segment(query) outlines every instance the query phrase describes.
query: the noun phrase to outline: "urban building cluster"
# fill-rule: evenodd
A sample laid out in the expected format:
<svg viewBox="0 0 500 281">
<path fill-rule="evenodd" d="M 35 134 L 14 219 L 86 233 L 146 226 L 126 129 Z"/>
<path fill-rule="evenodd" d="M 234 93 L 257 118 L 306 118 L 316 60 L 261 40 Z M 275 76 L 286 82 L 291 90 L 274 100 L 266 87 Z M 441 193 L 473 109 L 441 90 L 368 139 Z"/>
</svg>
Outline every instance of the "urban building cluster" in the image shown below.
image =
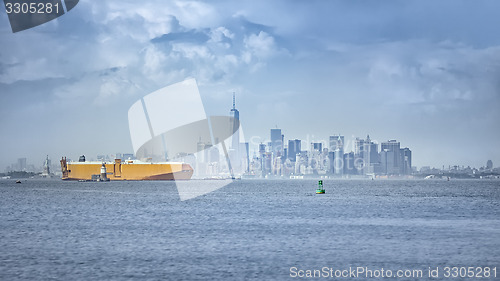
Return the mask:
<svg viewBox="0 0 500 281">
<path fill-rule="evenodd" d="M 500 167 L 494 168 L 492 160 L 487 160 L 486 165 L 479 168 L 471 167 L 470 166 L 450 165 L 447 168 L 443 165 L 441 169 L 437 168 L 432 168 L 429 166 L 422 166 L 419 171 L 416 175 L 417 175 L 423 178 L 500 178 Z"/>
<path fill-rule="evenodd" d="M 296 139 L 286 141 L 281 129 L 276 128 L 270 130 L 270 142 L 259 145 L 258 154 L 253 156 L 249 170 L 251 174 L 262 176 L 288 176 L 321 175 L 337 177 L 360 175 L 366 176 L 385 175 L 412 175 L 412 151 L 408 148 L 401 148 L 400 142 L 393 140 L 381 143 L 379 148 L 379 144 L 371 140 L 368 135 L 366 139 L 356 138 L 354 142 L 354 151 L 347 151 L 345 137 L 341 135 L 331 135 L 327 141 L 313 142 L 306 144 L 310 147 L 304 149 L 302 140 Z"/>
<path fill-rule="evenodd" d="M 241 142 L 238 129 L 240 117 L 239 112 L 236 108 L 233 94 L 233 105 L 230 111 L 231 122 L 230 129 L 236 133 L 232 135 L 227 149 L 201 142 L 198 143 L 198 156 L 188 159 L 184 157 L 185 162 L 190 162 L 195 168 L 195 176 L 202 177 L 224 174 L 239 175 L 253 177 L 287 176 L 296 177 L 311 175 L 320 175 L 338 177 L 360 175 L 364 176 L 387 175 L 412 175 L 412 151 L 408 148 L 401 148 L 400 142 L 393 140 L 381 143 L 379 148 L 379 144 L 371 140 L 368 135 L 366 139 L 356 138 L 354 145 L 354 151 L 347 151 L 345 137 L 341 135 L 331 135 L 328 141 L 306 143 L 306 148 L 300 139 L 291 139 L 285 142 L 285 137 L 281 130 L 277 128 L 270 130 L 270 141 L 266 143 L 259 143 L 256 151 L 250 157 L 249 142 Z"/>
<path fill-rule="evenodd" d="M 35 172 L 36 168 L 35 165 L 27 163 L 27 158 L 23 157 L 24 158 L 19 158 L 18 157 L 17 162 L 13 163 L 5 168 L 6 173 L 7 172 L 12 171 L 20 171 L 31 172 Z"/>
<path fill-rule="evenodd" d="M 310 175 L 314 176 L 337 177 L 367 176 L 376 177 L 407 176 L 411 175 L 425 177 L 429 171 L 439 175 L 451 173 L 444 168 L 437 173 L 437 169 L 417 171 L 417 168 L 412 166 L 412 152 L 410 148 L 404 147 L 396 140 L 390 140 L 379 143 L 371 139 L 369 135 L 365 138 L 357 138 L 347 141 L 343 135 L 331 135 L 327 141 L 303 141 L 299 139 L 286 139 L 280 128 L 270 129 L 270 142 L 257 144 L 258 148 L 250 154 L 250 146 L 248 142 L 240 142 L 240 133 L 235 133 L 229 141 L 227 150 L 219 145 L 212 145 L 207 143 L 199 142 L 197 155 L 187 155 L 183 160 L 192 164 L 195 169 L 195 177 L 231 176 L 262 177 L 282 177 L 299 178 Z M 498 169 L 494 169 L 491 160 L 488 160 L 487 165 L 479 169 L 469 168 L 459 170 L 469 177 L 476 177 L 490 173 L 494 175 L 499 173 Z M 240 115 L 235 106 L 234 94 L 233 96 L 233 105 L 230 111 L 230 117 L 237 121 L 231 123 L 230 128 L 234 133 L 238 130 Z M 458 171 L 457 165 L 454 171 Z"/>
</svg>

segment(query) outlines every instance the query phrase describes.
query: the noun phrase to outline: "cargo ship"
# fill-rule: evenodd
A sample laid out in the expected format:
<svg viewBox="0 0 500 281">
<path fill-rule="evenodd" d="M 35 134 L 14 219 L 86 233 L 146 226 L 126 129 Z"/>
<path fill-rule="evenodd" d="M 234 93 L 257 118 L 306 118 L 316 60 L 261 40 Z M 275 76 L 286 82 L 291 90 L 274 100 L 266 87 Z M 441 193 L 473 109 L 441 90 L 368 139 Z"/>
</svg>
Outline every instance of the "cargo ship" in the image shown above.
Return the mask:
<svg viewBox="0 0 500 281">
<path fill-rule="evenodd" d="M 62 179 L 67 180 L 97 181 L 104 180 L 189 180 L 193 174 L 193 169 L 189 164 L 178 162 L 145 162 L 137 160 L 127 160 L 115 159 L 114 162 L 86 161 L 83 155 L 78 162 L 67 161 L 65 156 L 60 161 L 61 165 Z"/>
</svg>

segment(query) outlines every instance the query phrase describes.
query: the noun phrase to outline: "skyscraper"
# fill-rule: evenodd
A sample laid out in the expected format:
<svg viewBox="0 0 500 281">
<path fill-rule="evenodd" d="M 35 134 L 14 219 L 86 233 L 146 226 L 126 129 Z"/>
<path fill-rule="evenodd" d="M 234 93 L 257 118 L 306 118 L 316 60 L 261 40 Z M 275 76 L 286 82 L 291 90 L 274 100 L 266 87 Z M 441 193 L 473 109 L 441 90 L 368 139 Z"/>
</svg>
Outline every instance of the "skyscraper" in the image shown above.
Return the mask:
<svg viewBox="0 0 500 281">
<path fill-rule="evenodd" d="M 378 144 L 371 141 L 368 134 L 366 141 L 368 143 L 369 147 L 370 160 L 369 163 L 371 164 L 375 164 L 379 163 L 378 150 Z"/>
<path fill-rule="evenodd" d="M 27 159 L 25 158 L 18 158 L 17 165 L 17 170 L 20 171 L 26 171 L 27 169 Z"/>
<path fill-rule="evenodd" d="M 363 158 L 364 146 L 365 140 L 364 140 L 360 138 L 356 138 L 355 142 L 355 146 L 354 151 L 356 159 L 357 158 Z"/>
<path fill-rule="evenodd" d="M 344 136 L 338 135 L 329 136 L 330 150 L 334 152 L 334 161 L 333 165 L 334 169 L 334 174 L 337 175 L 343 175 L 344 167 Z"/>
<path fill-rule="evenodd" d="M 235 107 L 235 95 L 233 92 L 233 101 L 232 108 L 230 111 L 230 117 L 233 117 L 230 121 L 230 128 L 231 132 L 234 132 L 234 135 L 232 136 L 232 140 L 230 149 L 238 150 L 240 141 L 239 140 L 239 112 Z"/>
<path fill-rule="evenodd" d="M 245 143 L 240 143 L 240 150 L 239 148 L 240 154 L 240 158 L 242 159 L 244 166 L 244 172 L 249 172 L 250 163 L 249 152 L 249 143 L 247 142 L 243 142 Z"/>
<path fill-rule="evenodd" d="M 381 143 L 381 165 L 382 173 L 389 174 L 387 175 L 394 174 L 400 174 L 400 143 L 395 140 L 389 140 L 389 141 Z"/>
<path fill-rule="evenodd" d="M 344 174 L 348 174 L 352 175 L 357 174 L 357 170 L 355 166 L 355 156 L 354 152 L 344 153 Z"/>
<path fill-rule="evenodd" d="M 320 142 L 316 143 L 312 142 L 314 143 L 311 143 L 311 150 L 315 150 L 319 152 L 320 154 L 322 151 L 322 143 Z"/>
<path fill-rule="evenodd" d="M 408 148 L 403 148 L 401 149 L 400 150 L 400 173 L 404 175 L 408 175 L 412 173 L 411 163 L 412 159 L 412 153 L 410 149 Z"/>
<path fill-rule="evenodd" d="M 271 153 L 272 151 L 274 157 L 281 156 L 283 153 L 283 137 L 281 131 L 281 129 L 276 129 L 278 128 L 274 129 L 271 129 Z"/>
<path fill-rule="evenodd" d="M 291 161 L 295 162 L 296 160 L 296 156 L 301 150 L 301 140 L 297 139 L 293 140 L 289 140 L 288 143 L 288 158 Z"/>
<path fill-rule="evenodd" d="M 230 129 L 232 134 L 230 147 L 228 153 L 232 168 L 235 173 L 244 173 L 249 171 L 250 162 L 249 159 L 249 143 L 245 142 L 240 139 L 240 133 L 241 127 L 239 111 L 236 109 L 235 102 L 235 95 L 233 92 L 233 100 L 232 107 L 230 111 L 230 118 L 231 116 L 230 125 Z"/>
<path fill-rule="evenodd" d="M 262 143 L 260 144 L 259 145 L 259 154 L 261 155 L 265 153 L 266 151 L 266 145 Z"/>
<path fill-rule="evenodd" d="M 344 142 L 344 136 L 338 135 L 334 135 L 329 137 L 329 151 L 334 151 L 340 148 L 343 150 Z"/>
<path fill-rule="evenodd" d="M 363 173 L 366 174 L 371 174 L 375 172 L 375 166 L 378 164 L 379 160 L 378 151 L 378 147 L 376 143 L 372 142 L 369 136 L 368 134 L 366 140 L 364 140 L 361 151 L 361 155 L 359 155 L 363 160 L 363 164 L 364 168 Z M 356 144 L 358 144 L 358 140 L 356 140 Z"/>
</svg>

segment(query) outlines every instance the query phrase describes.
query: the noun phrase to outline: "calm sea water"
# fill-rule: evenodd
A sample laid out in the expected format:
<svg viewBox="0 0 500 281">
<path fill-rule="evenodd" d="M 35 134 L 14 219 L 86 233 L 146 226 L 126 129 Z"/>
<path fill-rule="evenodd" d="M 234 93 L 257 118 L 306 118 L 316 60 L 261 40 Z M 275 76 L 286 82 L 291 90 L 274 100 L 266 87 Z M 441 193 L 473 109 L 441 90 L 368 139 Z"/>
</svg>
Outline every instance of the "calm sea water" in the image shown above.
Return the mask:
<svg viewBox="0 0 500 281">
<path fill-rule="evenodd" d="M 446 266 L 500 267 L 500 180 L 460 180 L 452 181 L 414 180 L 337 180 L 325 180 L 326 195 L 314 195 L 317 182 L 312 180 L 282 181 L 237 181 L 212 193 L 187 201 L 180 201 L 174 182 L 124 182 L 90 183 L 29 179 L 18 185 L 12 180 L 0 180 L 0 280 L 292 280 L 290 267 L 306 271 L 326 267 L 336 269 L 363 267 L 374 270 L 383 268 L 393 270 L 422 269 L 426 275 L 429 267 L 442 269 Z M 404 278 L 400 280 L 429 280 L 425 275 L 421 278 Z M 360 277 L 343 279 L 366 280 Z M 495 280 L 491 277 L 474 280 Z M 431 280 L 450 280 L 440 277 Z M 211 184 L 208 180 L 198 184 Z"/>
</svg>

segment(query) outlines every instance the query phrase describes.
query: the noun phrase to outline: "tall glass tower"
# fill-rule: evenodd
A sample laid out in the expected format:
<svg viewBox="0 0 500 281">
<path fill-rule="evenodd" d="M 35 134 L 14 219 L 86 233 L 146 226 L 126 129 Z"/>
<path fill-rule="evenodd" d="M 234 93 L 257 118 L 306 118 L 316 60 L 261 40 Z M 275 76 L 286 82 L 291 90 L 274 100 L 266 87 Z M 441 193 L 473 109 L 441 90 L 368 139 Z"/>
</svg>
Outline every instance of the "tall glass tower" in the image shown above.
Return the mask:
<svg viewBox="0 0 500 281">
<path fill-rule="evenodd" d="M 275 129 L 271 129 L 271 153 L 272 151 L 274 157 L 281 156 L 283 153 L 283 139 L 281 131 L 282 130 L 277 128 Z"/>
<path fill-rule="evenodd" d="M 231 132 L 234 132 L 234 135 L 232 136 L 232 140 L 230 149 L 238 150 L 240 141 L 239 140 L 239 130 L 238 130 L 240 125 L 239 118 L 239 112 L 235 107 L 235 95 L 233 92 L 233 105 L 231 110 L 230 111 L 230 117 L 235 118 L 230 120 L 230 126 Z"/>
</svg>

